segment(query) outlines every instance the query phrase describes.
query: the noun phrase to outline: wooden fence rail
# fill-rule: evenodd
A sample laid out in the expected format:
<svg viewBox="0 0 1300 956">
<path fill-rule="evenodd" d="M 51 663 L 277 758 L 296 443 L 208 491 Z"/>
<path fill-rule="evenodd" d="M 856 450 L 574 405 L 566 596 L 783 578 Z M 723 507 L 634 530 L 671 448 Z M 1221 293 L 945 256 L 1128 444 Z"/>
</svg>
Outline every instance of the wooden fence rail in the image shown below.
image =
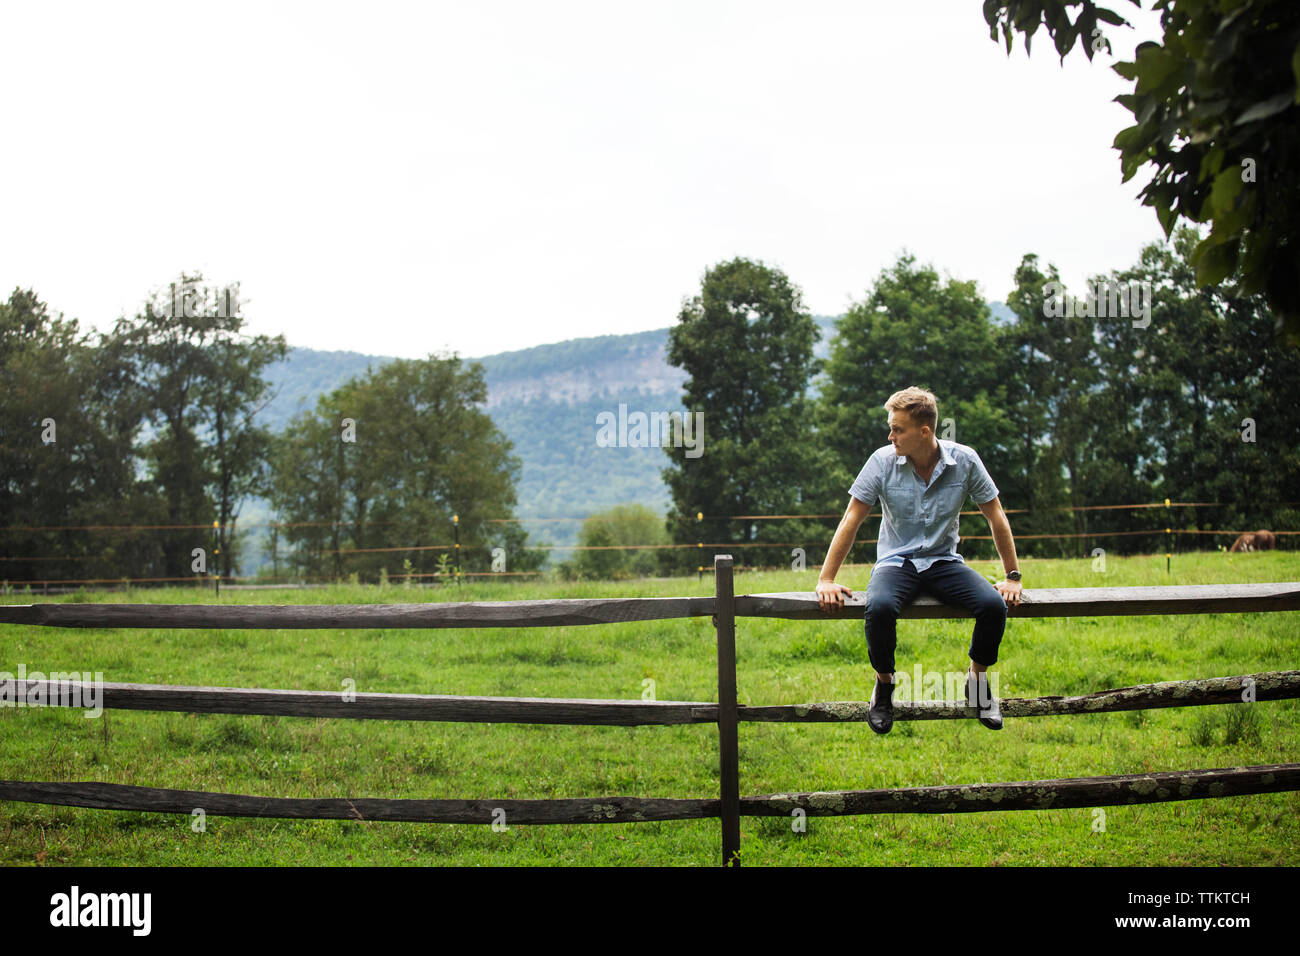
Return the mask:
<svg viewBox="0 0 1300 956">
<path fill-rule="evenodd" d="M 1300 610 L 1300 583 L 1283 583 L 1046 589 L 1023 589 L 1021 604 L 1007 610 L 1010 618 L 1041 618 L 1189 614 Z M 800 620 L 821 620 L 828 617 L 864 618 L 865 598 L 861 592 L 846 600 L 844 611 L 829 615 L 820 610 L 815 595 L 804 592 L 785 592 L 737 597 L 737 616 L 766 617 Z M 942 604 L 927 594 L 902 609 L 901 619 L 933 619 L 970 617 L 964 610 Z"/>
<path fill-rule="evenodd" d="M 405 629 L 548 627 L 603 624 L 712 616 L 718 611 L 716 597 L 577 599 L 411 604 L 340 605 L 116 604 L 44 604 L 0 605 L 0 623 L 82 628 L 312 629 L 396 628 Z M 1300 583 L 1284 583 L 1057 589 L 1024 589 L 1021 604 L 1008 610 L 1011 618 L 1222 613 L 1300 610 Z M 865 600 L 860 593 L 847 600 L 843 609 L 829 613 L 821 611 L 814 595 L 805 591 L 734 596 L 735 617 L 765 617 L 798 620 L 862 619 Z M 939 619 L 969 617 L 965 611 L 939 603 L 930 595 L 922 595 L 902 610 L 902 619 Z"/>
<path fill-rule="evenodd" d="M 686 597 L 682 598 L 573 599 L 425 604 L 327 605 L 206 605 L 60 604 L 0 605 L 0 623 L 85 628 L 318 629 L 392 628 L 397 629 L 458 628 L 507 628 L 588 625 L 707 616 L 714 613 L 714 598 Z"/>
<path fill-rule="evenodd" d="M 82 708 L 92 691 L 102 708 L 143 711 L 359 719 L 625 726 L 713 723 L 718 720 L 718 706 L 715 702 L 496 697 L 342 692 L 109 683 L 98 685 L 72 680 L 0 680 L 0 703 L 39 699 L 43 705 Z M 1299 670 L 1137 685 L 1070 697 L 999 698 L 1004 716 L 1030 717 L 1101 713 L 1186 706 L 1241 703 L 1247 691 L 1258 701 L 1300 698 Z M 829 701 L 790 705 L 737 705 L 738 722 L 865 722 L 869 701 Z M 971 715 L 964 702 L 948 701 L 895 702 L 894 720 L 968 719 Z"/>
<path fill-rule="evenodd" d="M 718 639 L 718 698 L 716 702 L 476 697 L 103 683 L 9 676 L 0 682 L 0 704 L 34 701 L 53 706 L 84 706 L 92 691 L 101 707 L 132 710 L 344 718 L 629 726 L 716 723 L 719 729 L 720 798 L 716 799 L 607 797 L 530 800 L 289 799 L 84 782 L 0 781 L 0 800 L 97 808 L 190 814 L 197 807 L 213 815 L 461 823 L 491 823 L 502 810 L 513 824 L 604 823 L 720 818 L 724 865 L 738 865 L 740 816 L 900 813 L 937 813 L 1109 806 L 1300 790 L 1300 763 L 987 784 L 739 796 L 738 726 L 742 722 L 863 722 L 869 705 L 859 700 L 752 706 L 739 704 L 736 691 L 735 618 L 768 617 L 797 620 L 862 619 L 864 601 L 860 593 L 831 615 L 820 610 L 814 595 L 800 592 L 735 596 L 731 556 L 716 556 L 714 597 L 585 599 L 349 606 L 49 604 L 0 606 L 0 624 L 109 628 L 501 628 L 587 625 L 712 616 Z M 1300 582 L 1274 584 L 1025 590 L 1011 617 L 1044 617 L 1300 611 Z M 1300 698 L 1300 670 L 1137 685 L 1070 697 L 1004 698 L 1000 706 L 1007 717 L 1057 716 Z M 974 713 L 962 702 L 898 702 L 895 720 L 971 719 Z M 947 618 L 968 616 L 925 595 L 903 610 L 905 618 Z"/>
<path fill-rule="evenodd" d="M 279 798 L 86 782 L 67 783 L 0 781 L 0 800 L 130 811 L 188 814 L 199 808 L 207 815 L 307 819 L 484 824 L 500 810 L 512 824 L 620 823 L 715 818 L 723 816 L 721 799 L 615 797 L 487 800 L 481 799 Z M 788 816 L 800 808 L 810 817 L 892 813 L 936 813 L 1058 809 L 1145 804 L 1300 790 L 1300 764 L 1270 765 L 1016 782 L 848 791 L 783 793 L 739 798 L 738 813 L 743 816 Z"/>
</svg>

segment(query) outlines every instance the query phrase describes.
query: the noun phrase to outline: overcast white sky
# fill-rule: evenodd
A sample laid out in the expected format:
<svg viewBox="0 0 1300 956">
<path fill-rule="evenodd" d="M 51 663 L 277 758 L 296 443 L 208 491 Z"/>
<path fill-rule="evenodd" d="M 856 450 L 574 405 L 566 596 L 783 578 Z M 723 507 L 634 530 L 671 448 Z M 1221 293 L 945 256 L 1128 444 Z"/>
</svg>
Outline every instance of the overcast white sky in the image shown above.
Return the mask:
<svg viewBox="0 0 1300 956">
<path fill-rule="evenodd" d="M 447 348 L 474 357 L 569 338 L 668 327 L 710 265 L 740 255 L 785 269 L 815 314 L 840 314 L 904 248 L 958 278 L 977 280 L 987 299 L 1004 299 L 1024 252 L 1058 264 L 1068 285 L 1134 262 L 1141 246 L 1161 236 L 1154 214 L 1135 200 L 1145 175 L 1122 185 L 1113 137 L 1131 118 L 1112 98 L 1130 88 L 1108 65 L 1159 33 L 1148 15 L 1090 64 L 1076 51 L 1062 67 L 1044 32 L 1029 60 L 1019 39 L 1011 57 L 989 39 L 979 0 L 908 2 L 691 2 L 243 3 L 8 3 L 0 14 L 0 129 L 0 292 L 30 287 L 55 310 L 105 330 L 183 270 L 200 270 L 214 283 L 240 282 L 249 331 L 285 334 L 292 345 L 414 357 Z"/>
</svg>

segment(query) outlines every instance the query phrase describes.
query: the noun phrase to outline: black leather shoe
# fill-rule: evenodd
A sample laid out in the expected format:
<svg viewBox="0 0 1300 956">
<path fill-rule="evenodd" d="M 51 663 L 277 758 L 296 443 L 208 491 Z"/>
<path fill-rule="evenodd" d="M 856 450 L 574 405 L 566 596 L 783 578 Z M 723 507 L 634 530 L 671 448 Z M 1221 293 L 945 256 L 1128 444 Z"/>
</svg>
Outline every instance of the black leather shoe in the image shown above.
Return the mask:
<svg viewBox="0 0 1300 956">
<path fill-rule="evenodd" d="M 991 730 L 999 730 L 1003 728 L 1003 723 L 999 705 L 992 692 L 985 673 L 968 672 L 966 688 L 968 706 L 977 716 L 981 725 Z"/>
<path fill-rule="evenodd" d="M 892 694 L 895 686 L 894 682 L 885 682 L 877 679 L 873 693 L 868 714 L 868 722 L 872 730 L 879 734 L 886 734 L 891 730 L 893 722 Z"/>
</svg>

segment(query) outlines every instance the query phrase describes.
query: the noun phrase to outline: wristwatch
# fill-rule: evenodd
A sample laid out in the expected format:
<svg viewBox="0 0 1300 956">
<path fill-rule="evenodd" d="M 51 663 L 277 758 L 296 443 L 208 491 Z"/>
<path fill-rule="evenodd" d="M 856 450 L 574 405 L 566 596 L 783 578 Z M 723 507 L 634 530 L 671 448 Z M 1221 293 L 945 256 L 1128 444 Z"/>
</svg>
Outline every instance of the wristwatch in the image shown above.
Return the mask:
<svg viewBox="0 0 1300 956">
<path fill-rule="evenodd" d="M 1006 572 L 1006 579 L 1011 581 L 1020 582 L 1022 576 L 1020 570 L 1014 570 Z"/>
</svg>

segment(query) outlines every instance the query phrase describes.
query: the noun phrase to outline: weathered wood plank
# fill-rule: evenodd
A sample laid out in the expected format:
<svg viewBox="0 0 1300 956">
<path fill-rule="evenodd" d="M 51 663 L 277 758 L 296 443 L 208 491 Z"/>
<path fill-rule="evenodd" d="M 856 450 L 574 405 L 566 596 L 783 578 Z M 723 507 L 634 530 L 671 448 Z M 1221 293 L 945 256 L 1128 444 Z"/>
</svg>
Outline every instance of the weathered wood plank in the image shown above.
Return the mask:
<svg viewBox="0 0 1300 956">
<path fill-rule="evenodd" d="M 999 702 L 1003 717 L 1028 717 L 1099 713 L 1213 704 L 1246 704 L 1245 695 L 1250 694 L 1258 701 L 1300 698 L 1300 670 L 1203 679 L 1163 682 L 1112 689 L 1072 697 L 1001 698 Z M 833 701 L 790 705 L 741 706 L 739 720 L 763 722 L 828 722 L 867 721 L 868 701 Z M 973 719 L 974 713 L 962 702 L 894 701 L 894 720 Z"/>
<path fill-rule="evenodd" d="M 1048 589 L 1025 588 L 1020 605 L 1009 609 L 1009 617 L 1087 617 L 1124 615 L 1226 613 L 1300 610 L 1300 583 L 1294 582 L 1256 584 L 1204 585 Z M 865 588 L 846 599 L 844 608 L 830 614 L 820 609 L 814 592 L 780 592 L 737 596 L 736 611 L 738 617 L 768 617 L 799 620 L 860 619 L 864 618 Z M 900 616 L 909 619 L 969 618 L 967 611 L 941 604 L 933 596 L 923 595 L 904 608 Z"/>
<path fill-rule="evenodd" d="M 739 866 L 738 854 L 740 849 L 738 727 L 733 559 L 731 555 L 719 555 L 714 558 L 716 611 L 714 618 L 717 642 L 718 704 L 716 709 L 719 736 L 720 804 L 723 866 Z"/>
<path fill-rule="evenodd" d="M 60 627 L 141 628 L 282 629 L 433 628 L 486 628 L 572 626 L 706 616 L 714 614 L 713 597 L 671 597 L 663 598 L 569 599 L 493 602 L 433 603 L 371 605 L 236 605 L 62 604 L 0 605 L 0 622 Z"/>
<path fill-rule="evenodd" d="M 720 817 L 719 799 L 607 797 L 540 800 L 436 800 L 356 798 L 273 798 L 199 791 L 173 790 L 94 782 L 52 782 L 0 781 L 0 800 L 127 811 L 191 814 L 195 808 L 213 816 L 487 824 L 501 820 L 500 809 L 506 824 L 619 823 Z M 885 813 L 936 813 L 1058 809 L 1168 802 L 1300 790 L 1300 764 L 1283 764 L 1015 782 L 875 790 L 783 793 L 740 798 L 741 816 L 787 816 L 798 807 L 811 817 Z"/>
<path fill-rule="evenodd" d="M 493 697 L 368 693 L 357 693 L 351 702 L 338 692 L 111 683 L 104 682 L 98 704 L 107 709 L 337 718 L 626 726 L 711 723 L 718 721 L 718 705 L 710 702 Z M 1137 685 L 1070 697 L 1002 698 L 1000 703 L 1004 716 L 1027 717 L 1115 712 L 1185 706 L 1241 703 L 1250 680 L 1256 701 L 1300 698 L 1300 670 Z M 776 705 L 737 705 L 737 720 L 753 722 L 838 722 L 866 720 L 868 701 L 832 701 Z M 48 706 L 82 707 L 101 690 L 81 681 L 0 680 L 0 705 L 40 698 Z M 961 719 L 971 717 L 963 702 L 895 702 L 895 720 Z"/>
<path fill-rule="evenodd" d="M 609 797 L 545 799 L 390 799 L 368 798 L 273 798 L 212 792 L 164 789 L 95 782 L 48 782 L 0 781 L 0 800 L 112 810 L 189 814 L 197 808 L 212 816 L 404 822 L 489 824 L 500 821 L 509 826 L 520 824 L 621 823 L 718 817 L 717 799 Z"/>
<path fill-rule="evenodd" d="M 674 597 L 666 598 L 570 599 L 526 601 L 372 605 L 201 605 L 61 604 L 0 605 L 0 622 L 61 627 L 124 627 L 229 629 L 472 628 L 571 626 L 708 616 L 715 612 L 714 597 Z M 1012 617 L 1047 617 L 1214 613 L 1300 610 L 1300 583 L 1289 583 L 1109 588 L 1025 589 L 1023 603 L 1009 612 Z M 842 610 L 829 614 L 820 610 L 813 591 L 736 596 L 736 616 L 808 620 L 862 618 L 864 599 L 862 592 L 847 600 Z M 922 596 L 903 610 L 902 618 L 962 618 L 967 612 L 940 604 L 932 597 Z"/>
<path fill-rule="evenodd" d="M 1001 783 L 872 790 L 788 793 L 742 798 L 741 814 L 755 816 L 789 816 L 797 808 L 814 817 L 888 813 L 937 813 L 1059 809 L 1169 802 L 1300 790 L 1300 763 L 1270 765 Z"/>
<path fill-rule="evenodd" d="M 97 703 L 104 708 L 129 710 L 364 719 L 631 726 L 706 723 L 716 721 L 717 705 L 709 702 L 494 697 L 369 693 L 355 693 L 349 701 L 342 692 L 104 683 Z M 100 693 L 99 688 L 79 681 L 0 680 L 0 702 L 34 700 L 34 690 L 48 706 L 84 706 L 89 692 Z"/>
</svg>

